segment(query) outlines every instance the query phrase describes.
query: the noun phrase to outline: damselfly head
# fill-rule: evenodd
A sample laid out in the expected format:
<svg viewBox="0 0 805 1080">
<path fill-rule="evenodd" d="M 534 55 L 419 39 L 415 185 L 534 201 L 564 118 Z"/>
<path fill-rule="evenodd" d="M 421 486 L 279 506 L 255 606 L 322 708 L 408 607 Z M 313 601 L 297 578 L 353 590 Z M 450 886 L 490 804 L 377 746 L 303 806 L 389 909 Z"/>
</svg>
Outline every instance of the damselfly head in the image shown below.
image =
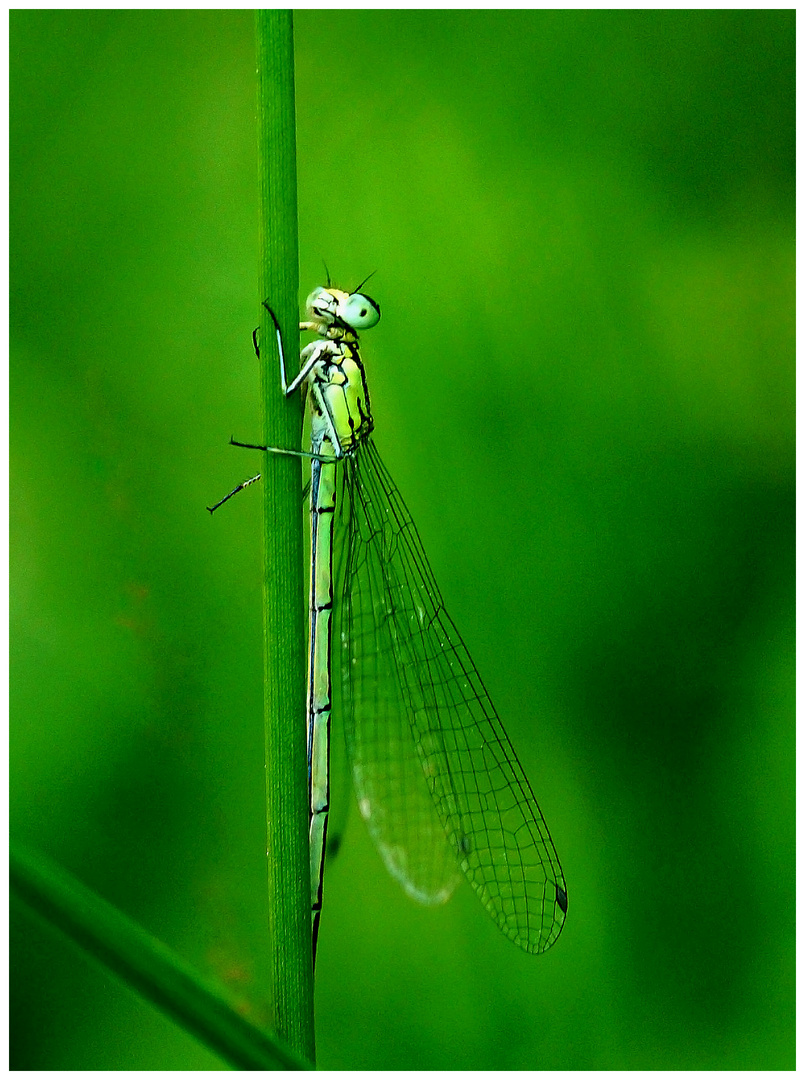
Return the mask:
<svg viewBox="0 0 805 1080">
<path fill-rule="evenodd" d="M 319 332 L 326 336 L 331 328 L 336 328 L 358 331 L 374 327 L 380 319 L 380 308 L 377 302 L 365 294 L 356 292 L 350 293 L 330 287 L 318 287 L 307 297 L 306 308 L 309 320 L 319 325 Z"/>
</svg>

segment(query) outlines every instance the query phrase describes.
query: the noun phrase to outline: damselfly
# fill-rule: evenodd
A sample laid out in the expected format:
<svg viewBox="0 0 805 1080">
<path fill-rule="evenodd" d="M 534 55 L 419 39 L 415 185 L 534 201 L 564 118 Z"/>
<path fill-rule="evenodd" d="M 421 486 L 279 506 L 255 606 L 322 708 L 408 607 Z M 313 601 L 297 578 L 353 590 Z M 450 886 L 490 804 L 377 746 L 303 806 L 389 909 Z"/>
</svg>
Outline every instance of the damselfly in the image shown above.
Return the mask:
<svg viewBox="0 0 805 1080">
<path fill-rule="evenodd" d="M 339 692 L 349 760 L 359 808 L 386 867 L 412 897 L 426 904 L 447 901 L 463 872 L 502 933 L 528 952 L 541 953 L 558 939 L 568 906 L 564 877 L 549 831 L 523 770 L 461 637 L 447 612 L 412 518 L 375 447 L 369 394 L 359 350 L 359 332 L 374 327 L 380 319 L 379 304 L 358 289 L 349 293 L 328 286 L 312 291 L 300 329 L 318 336 L 302 350 L 299 374 L 288 384 L 280 328 L 267 302 L 276 329 L 282 393 L 308 392 L 312 440 L 309 452 L 233 442 L 237 446 L 310 457 L 311 571 L 307 710 L 312 928 L 314 960 L 320 915 L 329 802 L 329 744 L 333 691 Z M 333 582 L 334 518 L 339 516 L 340 572 Z M 331 679 L 332 618 L 339 680 Z M 211 511 L 260 477 L 256 475 L 225 497 Z"/>
</svg>

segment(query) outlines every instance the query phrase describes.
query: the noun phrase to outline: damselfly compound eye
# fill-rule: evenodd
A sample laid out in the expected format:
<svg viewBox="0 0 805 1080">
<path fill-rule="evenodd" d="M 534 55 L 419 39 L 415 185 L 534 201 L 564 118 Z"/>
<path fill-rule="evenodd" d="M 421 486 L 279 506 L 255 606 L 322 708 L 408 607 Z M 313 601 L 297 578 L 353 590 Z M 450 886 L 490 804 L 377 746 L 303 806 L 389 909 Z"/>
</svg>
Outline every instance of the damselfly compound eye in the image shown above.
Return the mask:
<svg viewBox="0 0 805 1080">
<path fill-rule="evenodd" d="M 353 293 L 340 305 L 340 316 L 346 324 L 357 330 L 368 329 L 376 326 L 380 318 L 380 308 L 376 301 L 365 295 L 358 293 Z"/>
</svg>

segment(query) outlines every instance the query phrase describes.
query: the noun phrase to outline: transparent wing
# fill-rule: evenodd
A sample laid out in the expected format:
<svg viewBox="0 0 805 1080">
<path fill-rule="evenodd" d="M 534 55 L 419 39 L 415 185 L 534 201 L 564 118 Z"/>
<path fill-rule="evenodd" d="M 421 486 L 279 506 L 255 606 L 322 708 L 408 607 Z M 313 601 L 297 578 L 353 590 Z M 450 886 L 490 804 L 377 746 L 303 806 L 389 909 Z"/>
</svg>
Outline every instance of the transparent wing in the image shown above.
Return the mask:
<svg viewBox="0 0 805 1080">
<path fill-rule="evenodd" d="M 460 869 L 449 845 L 426 780 L 398 672 L 398 659 L 395 651 L 396 629 L 389 615 L 389 587 L 384 574 L 382 552 L 372 535 L 373 521 L 365 517 L 361 501 L 349 498 L 356 485 L 355 460 L 347 458 L 343 464 L 345 497 L 341 501 L 346 536 L 336 595 L 343 597 L 338 613 L 340 651 L 342 700 L 335 714 L 343 717 L 346 741 L 358 806 L 389 872 L 416 901 L 433 904 L 448 900 L 460 878 Z"/>
<path fill-rule="evenodd" d="M 559 936 L 568 904 L 564 878 L 550 834 L 517 757 L 462 640 L 445 608 L 414 524 L 372 441 L 368 439 L 343 466 L 342 513 L 346 516 L 347 536 L 339 622 L 342 708 L 360 810 L 388 868 L 410 894 L 428 903 L 447 899 L 455 884 L 457 867 L 463 870 L 485 907 L 507 937 L 529 952 L 544 952 Z"/>
</svg>

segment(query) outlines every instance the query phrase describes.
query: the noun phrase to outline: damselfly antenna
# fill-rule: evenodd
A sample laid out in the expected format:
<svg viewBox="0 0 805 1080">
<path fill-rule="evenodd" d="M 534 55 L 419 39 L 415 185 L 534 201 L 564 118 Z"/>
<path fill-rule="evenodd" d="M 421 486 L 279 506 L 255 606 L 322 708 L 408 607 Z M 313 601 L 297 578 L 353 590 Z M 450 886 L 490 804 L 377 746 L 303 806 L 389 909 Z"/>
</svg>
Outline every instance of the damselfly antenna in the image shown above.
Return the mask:
<svg viewBox="0 0 805 1080">
<path fill-rule="evenodd" d="M 363 287 L 371 278 L 377 271 L 375 270 L 370 273 L 355 289 L 351 290 L 351 294 L 359 293 Z"/>
</svg>

